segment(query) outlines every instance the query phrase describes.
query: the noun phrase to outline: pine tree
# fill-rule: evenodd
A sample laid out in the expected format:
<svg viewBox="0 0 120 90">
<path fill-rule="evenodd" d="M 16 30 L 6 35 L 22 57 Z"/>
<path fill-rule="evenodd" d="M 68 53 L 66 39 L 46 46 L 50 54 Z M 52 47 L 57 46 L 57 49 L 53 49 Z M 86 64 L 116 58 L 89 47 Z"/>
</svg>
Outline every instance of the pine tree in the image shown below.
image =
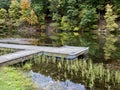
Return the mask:
<svg viewBox="0 0 120 90">
<path fill-rule="evenodd" d="M 3 36 L 1 37 L 5 36 L 8 31 L 6 31 L 6 27 L 7 23 L 8 14 L 6 9 L 1 8 L 0 11 L 0 37 Z"/>
</svg>

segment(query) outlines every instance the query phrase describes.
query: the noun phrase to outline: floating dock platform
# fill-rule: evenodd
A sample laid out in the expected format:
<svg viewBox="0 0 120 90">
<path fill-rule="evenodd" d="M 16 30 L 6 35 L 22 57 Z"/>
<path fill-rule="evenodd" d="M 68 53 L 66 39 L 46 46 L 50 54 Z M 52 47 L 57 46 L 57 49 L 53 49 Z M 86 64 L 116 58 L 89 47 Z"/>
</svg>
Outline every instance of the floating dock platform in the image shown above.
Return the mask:
<svg viewBox="0 0 120 90">
<path fill-rule="evenodd" d="M 0 48 L 9 48 L 19 50 L 19 51 L 12 53 L 11 53 L 4 55 L 0 56 L 0 65 L 5 64 L 5 63 L 16 62 L 16 63 L 22 61 L 28 60 L 31 55 L 38 54 L 43 54 L 47 56 L 51 56 L 55 57 L 64 58 L 69 60 L 73 60 L 77 58 L 82 55 L 82 57 L 83 55 L 86 59 L 88 55 L 87 56 L 89 48 L 87 47 L 80 47 L 70 46 L 54 47 L 38 46 L 28 45 L 24 45 L 10 44 L 0 43 Z"/>
</svg>

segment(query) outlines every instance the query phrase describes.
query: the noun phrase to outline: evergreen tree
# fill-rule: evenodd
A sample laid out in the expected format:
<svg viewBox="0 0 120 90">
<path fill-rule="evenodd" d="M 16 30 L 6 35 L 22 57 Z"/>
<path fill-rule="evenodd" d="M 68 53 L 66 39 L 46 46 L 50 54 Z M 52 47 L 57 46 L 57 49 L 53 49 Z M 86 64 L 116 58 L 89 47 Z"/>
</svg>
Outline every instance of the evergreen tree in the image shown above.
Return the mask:
<svg viewBox="0 0 120 90">
<path fill-rule="evenodd" d="M 1 8 L 0 11 L 0 36 L 2 36 L 2 37 L 6 35 L 7 31 L 6 28 L 7 22 L 8 14 L 6 9 Z"/>
<path fill-rule="evenodd" d="M 104 47 L 103 46 L 104 52 L 104 56 L 105 60 L 107 60 L 111 58 L 112 51 L 113 53 L 116 49 L 115 45 L 114 45 L 116 41 L 117 40 L 115 36 L 111 34 L 111 31 L 115 31 L 116 29 L 117 27 L 118 29 L 118 26 L 115 22 L 115 18 L 116 20 L 117 16 L 113 14 L 112 5 L 107 4 L 106 7 L 105 19 L 106 21 L 106 28 L 107 32 L 106 30 L 107 35 L 106 33 L 105 38 L 106 41 Z"/>
<path fill-rule="evenodd" d="M 19 19 L 20 15 L 19 11 L 20 7 L 19 6 L 19 2 L 16 0 L 11 0 L 11 4 L 9 10 L 9 17 L 15 20 L 18 19 Z"/>
<path fill-rule="evenodd" d="M 106 12 L 104 18 L 105 16 L 106 24 L 106 28 L 108 32 L 113 31 L 115 31 L 116 28 L 118 28 L 118 26 L 115 22 L 115 20 L 117 17 L 118 16 L 113 14 L 112 5 L 107 4 L 106 7 Z"/>
</svg>

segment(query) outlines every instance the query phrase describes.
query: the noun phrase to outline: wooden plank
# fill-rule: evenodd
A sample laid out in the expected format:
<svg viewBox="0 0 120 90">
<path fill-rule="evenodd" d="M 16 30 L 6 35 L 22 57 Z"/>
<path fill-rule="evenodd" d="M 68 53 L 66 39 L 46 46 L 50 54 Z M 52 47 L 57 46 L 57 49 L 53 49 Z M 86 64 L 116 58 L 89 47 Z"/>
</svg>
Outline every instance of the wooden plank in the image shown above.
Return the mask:
<svg viewBox="0 0 120 90">
<path fill-rule="evenodd" d="M 13 60 L 19 58 L 30 55 L 34 54 L 40 52 L 38 51 L 37 51 L 33 50 L 35 51 L 27 50 L 23 50 L 25 51 L 21 51 L 17 52 L 4 55 L 0 56 L 0 63 L 10 61 L 8 60 Z"/>
<path fill-rule="evenodd" d="M 34 39 L 21 38 L 5 38 L 4 40 L 4 38 L 0 40 L 0 43 L 4 43 L 13 44 L 20 44 L 31 45 L 33 43 L 29 42 Z"/>
<path fill-rule="evenodd" d="M 10 44 L 6 44 L 0 43 L 0 47 L 3 48 L 9 48 L 16 49 L 29 50 L 39 50 L 44 52 L 53 53 L 61 54 L 74 55 L 78 53 L 83 52 L 89 49 L 88 47 L 77 47 L 71 46 L 57 47 L 51 47 L 39 46 L 25 45 L 20 45 Z"/>
<path fill-rule="evenodd" d="M 0 46 L 1 48 L 12 48 L 12 49 L 21 49 L 21 50 L 34 50 L 37 49 L 37 50 L 40 49 L 41 51 L 44 50 L 44 49 L 47 50 L 47 49 L 52 49 L 53 47 L 45 47 L 45 46 L 33 46 L 33 45 L 16 45 L 16 44 L 5 44 L 5 43 L 0 43 Z M 55 47 L 54 47 L 55 48 Z M 56 47 L 57 48 L 57 47 Z"/>
</svg>

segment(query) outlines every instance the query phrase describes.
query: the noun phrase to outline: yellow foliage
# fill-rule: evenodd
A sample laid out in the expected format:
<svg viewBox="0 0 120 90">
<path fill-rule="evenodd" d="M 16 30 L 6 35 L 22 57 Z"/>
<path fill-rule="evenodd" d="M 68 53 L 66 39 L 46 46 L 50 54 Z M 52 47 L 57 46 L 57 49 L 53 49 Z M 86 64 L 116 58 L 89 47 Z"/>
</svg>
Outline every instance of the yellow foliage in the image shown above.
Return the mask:
<svg viewBox="0 0 120 90">
<path fill-rule="evenodd" d="M 117 17 L 118 16 L 113 14 L 112 5 L 107 4 L 106 7 L 106 11 L 105 16 L 104 16 L 107 24 L 106 27 L 109 31 L 114 31 L 117 27 L 118 29 L 118 26 L 115 22 L 115 20 Z"/>
<path fill-rule="evenodd" d="M 69 22 L 69 18 L 68 20 L 67 16 L 63 16 L 61 22 L 61 27 L 62 25 L 61 29 L 64 30 L 71 30 L 71 26 Z"/>
<path fill-rule="evenodd" d="M 6 19 L 8 15 L 7 14 L 7 10 L 2 8 L 0 10 L 0 19 Z"/>
<path fill-rule="evenodd" d="M 115 31 L 118 27 L 117 22 L 116 24 L 115 20 L 117 17 L 117 15 L 114 15 L 112 8 L 112 5 L 107 4 L 106 7 L 106 12 L 104 18 L 105 16 L 106 24 L 106 29 L 107 29 L 109 33 L 107 33 L 107 35 L 105 37 L 106 42 L 105 43 L 104 48 L 103 46 L 104 52 L 104 56 L 105 60 L 107 60 L 111 59 L 111 56 L 112 54 L 116 49 L 115 45 L 114 45 L 117 40 L 115 36 L 113 35 L 112 35 L 111 31 Z"/>
<path fill-rule="evenodd" d="M 103 48 L 104 50 L 104 54 L 105 52 L 104 56 L 105 60 L 107 60 L 111 58 L 111 56 L 112 52 L 116 50 L 116 46 L 115 48 L 114 44 L 117 40 L 114 35 L 110 34 L 112 35 L 110 35 L 107 37 L 106 38 L 106 42 Z"/>
<path fill-rule="evenodd" d="M 31 9 L 30 16 L 27 21 L 28 21 L 29 24 L 33 25 L 37 23 L 38 23 L 38 18 L 35 13 L 33 9 L 32 11 Z"/>
<path fill-rule="evenodd" d="M 38 23 L 38 18 L 34 11 L 33 9 L 32 11 L 29 0 L 21 0 L 21 4 L 20 5 L 21 11 L 20 12 L 22 15 L 20 19 L 21 19 L 21 21 L 29 23 L 30 25 L 34 25 L 34 24 Z"/>
<path fill-rule="evenodd" d="M 16 0 L 11 0 L 11 4 L 13 5 L 10 5 L 10 9 L 11 8 L 15 6 L 19 6 L 19 2 Z"/>
<path fill-rule="evenodd" d="M 29 0 L 21 0 L 20 8 L 23 9 L 29 9 L 30 8 L 30 4 Z"/>
</svg>

